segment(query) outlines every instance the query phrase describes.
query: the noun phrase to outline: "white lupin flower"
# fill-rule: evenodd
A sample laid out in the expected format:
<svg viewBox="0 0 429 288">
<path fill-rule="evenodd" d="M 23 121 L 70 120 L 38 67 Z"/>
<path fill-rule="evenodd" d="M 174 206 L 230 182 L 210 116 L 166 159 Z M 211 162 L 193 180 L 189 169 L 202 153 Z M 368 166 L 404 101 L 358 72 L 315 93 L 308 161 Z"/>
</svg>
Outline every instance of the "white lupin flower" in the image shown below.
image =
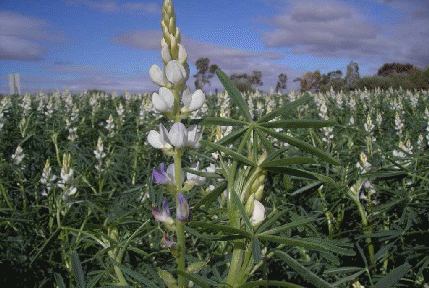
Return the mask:
<svg viewBox="0 0 429 288">
<path fill-rule="evenodd" d="M 200 146 L 200 144 L 198 143 L 200 139 L 202 134 L 198 132 L 198 127 L 195 125 L 193 125 L 187 129 L 187 146 L 192 147 L 190 148 L 198 149 Z"/>
<path fill-rule="evenodd" d="M 158 112 L 166 112 L 172 109 L 174 105 L 174 96 L 172 92 L 168 88 L 162 87 L 159 90 L 159 94 L 155 92 L 152 96 L 152 102 L 155 108 Z"/>
<path fill-rule="evenodd" d="M 15 154 L 12 155 L 12 159 L 15 160 L 14 163 L 16 165 L 20 164 L 23 159 L 25 155 L 24 156 L 23 151 L 21 147 L 22 146 L 18 146 L 15 151 Z"/>
<path fill-rule="evenodd" d="M 149 74 L 151 79 L 153 83 L 159 86 L 167 86 L 168 82 L 167 78 L 165 76 L 163 71 L 156 65 L 152 65 L 149 70 Z"/>
<path fill-rule="evenodd" d="M 184 148 L 186 146 L 188 137 L 188 133 L 186 128 L 184 124 L 179 122 L 175 122 L 177 123 L 174 123 L 170 130 L 168 134 L 168 138 L 173 146 L 178 149 Z"/>
<path fill-rule="evenodd" d="M 183 92 L 182 97 L 182 101 L 184 105 L 183 109 L 182 107 L 182 112 L 193 111 L 201 108 L 205 101 L 205 96 L 202 90 L 200 89 L 197 90 L 191 95 L 189 88 L 188 88 Z"/>
<path fill-rule="evenodd" d="M 256 227 L 257 226 L 264 221 L 265 217 L 265 209 L 264 205 L 257 200 L 254 200 L 254 204 L 253 213 L 251 219 L 250 219 L 252 226 Z"/>
<path fill-rule="evenodd" d="M 165 76 L 167 77 L 168 81 L 172 83 L 174 85 L 178 84 L 182 82 L 186 79 L 187 75 L 185 68 L 180 62 L 176 60 L 172 60 L 168 64 L 167 63 Z"/>
<path fill-rule="evenodd" d="M 195 185 L 198 186 L 203 185 L 205 182 L 206 178 L 204 177 L 199 176 L 195 174 L 190 173 L 186 173 L 187 181 L 187 182 L 193 186 Z M 198 171 L 199 169 L 199 161 L 196 162 L 198 163 L 193 164 L 190 168 L 190 169 Z"/>
<path fill-rule="evenodd" d="M 160 149 L 171 149 L 172 147 L 170 143 L 169 144 L 168 134 L 167 130 L 165 128 L 161 123 L 160 125 L 160 133 L 154 130 L 152 130 L 149 132 L 147 140 L 148 140 L 149 144 L 155 148 Z"/>
</svg>

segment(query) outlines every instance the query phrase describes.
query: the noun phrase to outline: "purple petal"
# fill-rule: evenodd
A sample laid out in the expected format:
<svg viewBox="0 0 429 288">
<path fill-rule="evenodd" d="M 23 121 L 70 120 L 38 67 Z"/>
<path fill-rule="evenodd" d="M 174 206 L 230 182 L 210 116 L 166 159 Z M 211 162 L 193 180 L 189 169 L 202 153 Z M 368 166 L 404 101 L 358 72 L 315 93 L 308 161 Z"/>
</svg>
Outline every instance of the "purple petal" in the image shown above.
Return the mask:
<svg viewBox="0 0 429 288">
<path fill-rule="evenodd" d="M 187 202 L 184 196 L 180 193 L 177 196 L 178 203 L 177 204 L 177 211 L 176 211 L 179 221 L 189 221 L 190 219 L 189 207 Z"/>
</svg>

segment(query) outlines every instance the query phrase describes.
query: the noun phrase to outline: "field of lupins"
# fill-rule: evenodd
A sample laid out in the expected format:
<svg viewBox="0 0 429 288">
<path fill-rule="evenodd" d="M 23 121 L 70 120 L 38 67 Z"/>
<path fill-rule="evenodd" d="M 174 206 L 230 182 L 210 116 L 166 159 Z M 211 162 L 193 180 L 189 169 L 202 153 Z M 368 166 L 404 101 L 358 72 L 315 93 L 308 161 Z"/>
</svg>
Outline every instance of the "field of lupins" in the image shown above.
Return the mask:
<svg viewBox="0 0 429 288">
<path fill-rule="evenodd" d="M 121 96 L 87 92 L 74 95 L 67 91 L 45 94 L 3 97 L 0 107 L 0 225 L 1 279 L 8 287 L 304 287 L 428 287 L 429 181 L 429 93 L 425 91 L 355 91 L 344 93 L 241 94 L 220 69 L 215 72 L 226 91 L 213 95 L 197 90 L 193 94 L 185 84 L 189 77 L 186 49 L 181 43 L 171 0 L 164 0 L 161 25 L 163 32 L 161 51 L 164 67 L 152 66 L 149 71 L 152 81 L 161 88 L 153 94 Z"/>
<path fill-rule="evenodd" d="M 157 269 L 168 271 L 174 268 L 174 258 L 170 255 L 164 229 L 152 216 L 152 205 L 160 204 L 168 191 L 152 183 L 152 169 L 169 160 L 162 153 L 152 149 L 146 140 L 149 131 L 156 128 L 162 119 L 152 106 L 149 94 L 116 96 L 100 93 L 73 95 L 66 91 L 46 94 L 4 97 L 1 102 L 1 129 L 0 133 L 1 157 L 1 266 L 8 283 L 25 283 L 31 287 L 51 286 L 59 276 L 77 284 L 74 257 L 78 255 L 87 287 L 97 287 L 119 282 L 115 271 L 119 266 L 128 286 L 163 287 L 162 276 Z M 254 280 L 263 279 L 282 280 L 306 287 L 310 283 L 318 287 L 346 279 L 339 287 L 393 287 L 385 283 L 377 285 L 387 275 L 404 287 L 423 287 L 429 263 L 427 240 L 428 233 L 429 131 L 428 93 L 424 91 L 356 91 L 342 94 L 311 94 L 308 101 L 278 118 L 285 121 L 298 119 L 333 120 L 337 125 L 315 129 L 276 128 L 277 132 L 310 143 L 338 159 L 342 165 L 336 166 L 317 161 L 313 164 L 291 164 L 284 175 L 268 170 L 261 202 L 265 208 L 267 228 L 281 227 L 276 235 L 286 236 L 297 242 L 280 242 L 277 238 L 260 240 L 261 257 L 247 277 Z M 208 220 L 216 226 L 225 222 L 224 171 L 218 170 L 230 162 L 227 154 L 202 145 L 198 150 L 185 152 L 184 163 L 196 163 L 214 173 L 199 178 L 186 196 L 194 221 Z M 239 238 L 236 231 L 190 228 L 187 234 L 188 265 L 195 263 L 193 272 L 219 284 L 225 276 L 233 239 Z M 253 118 L 257 119 L 278 108 L 304 98 L 303 94 L 292 92 L 286 95 L 251 93 L 243 96 Z M 226 91 L 215 95 L 207 95 L 205 104 L 192 118 L 215 117 L 243 119 Z M 203 139 L 217 141 L 238 129 L 210 124 L 202 129 Z M 291 158 L 306 155 L 291 145 L 278 143 L 273 139 L 275 150 Z M 326 243 L 326 248 L 307 241 L 317 239 L 352 244 L 346 248 Z M 309 180 L 310 173 L 295 177 L 292 168 L 319 175 Z M 284 251 L 290 263 L 270 250 Z M 219 187 L 223 190 L 215 195 L 210 192 Z M 21 278 L 14 278 L 12 271 L 20 272 Z M 234 141 L 228 146 L 237 149 Z M 190 181 L 195 174 L 187 174 Z"/>
</svg>

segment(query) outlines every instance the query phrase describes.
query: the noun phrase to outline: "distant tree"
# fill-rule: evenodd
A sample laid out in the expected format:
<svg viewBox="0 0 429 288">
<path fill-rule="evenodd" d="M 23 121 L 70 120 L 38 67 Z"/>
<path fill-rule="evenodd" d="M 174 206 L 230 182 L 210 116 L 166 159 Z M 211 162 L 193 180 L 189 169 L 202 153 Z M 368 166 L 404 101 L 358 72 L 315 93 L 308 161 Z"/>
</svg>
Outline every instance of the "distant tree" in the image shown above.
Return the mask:
<svg viewBox="0 0 429 288">
<path fill-rule="evenodd" d="M 275 91 L 281 93 L 283 89 L 286 89 L 287 87 L 287 75 L 282 73 L 278 76 L 279 79 L 277 83 Z"/>
<path fill-rule="evenodd" d="M 396 63 L 386 63 L 377 71 L 377 75 L 380 76 L 385 77 L 389 76 L 393 73 L 404 74 L 408 74 L 412 72 L 413 71 L 420 71 L 420 69 L 419 69 L 413 65 L 408 63 L 404 64 Z"/>
<path fill-rule="evenodd" d="M 320 85 L 322 78 L 321 72 L 317 70 L 314 72 L 306 72 L 300 81 L 301 83 L 301 92 L 309 91 L 314 92 L 319 92 L 320 90 Z M 297 80 L 296 78 L 294 81 Z"/>
<path fill-rule="evenodd" d="M 253 71 L 253 75 L 247 75 L 247 73 L 241 74 L 233 74 L 229 77 L 234 83 L 239 91 L 243 92 L 246 91 L 252 91 L 255 89 L 251 86 L 254 85 L 258 85 L 260 86 L 264 84 L 261 80 L 262 76 L 262 72 L 260 71 Z"/>
<path fill-rule="evenodd" d="M 207 84 L 211 85 L 209 78 L 210 79 L 214 76 L 215 72 L 219 67 L 215 64 L 214 64 L 209 67 L 210 60 L 207 58 L 199 58 L 195 63 L 196 66 L 198 71 L 194 76 L 197 80 L 194 82 L 196 89 L 203 89 L 203 87 Z"/>
</svg>

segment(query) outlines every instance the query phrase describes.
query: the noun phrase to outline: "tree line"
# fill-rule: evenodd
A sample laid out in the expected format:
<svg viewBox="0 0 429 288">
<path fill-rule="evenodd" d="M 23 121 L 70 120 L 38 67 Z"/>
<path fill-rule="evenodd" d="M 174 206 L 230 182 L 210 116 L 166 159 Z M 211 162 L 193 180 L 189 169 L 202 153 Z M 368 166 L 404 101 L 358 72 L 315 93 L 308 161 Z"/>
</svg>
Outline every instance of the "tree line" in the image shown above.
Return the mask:
<svg viewBox="0 0 429 288">
<path fill-rule="evenodd" d="M 337 92 L 342 91 L 347 91 L 366 88 L 373 89 L 378 87 L 382 89 L 387 89 L 391 88 L 396 89 L 400 88 L 414 90 L 429 89 L 429 66 L 423 71 L 411 64 L 391 63 L 386 63 L 382 65 L 374 76 L 360 77 L 359 72 L 359 65 L 355 62 L 351 61 L 346 68 L 346 74 L 344 78 L 341 70 L 336 70 L 323 74 L 318 70 L 311 72 L 307 72 L 301 77 L 295 78 L 292 82 L 300 82 L 300 92 L 312 91 L 310 92 L 326 92 L 332 90 Z M 194 82 L 196 89 L 202 89 L 207 85 L 211 86 L 210 80 L 219 68 L 217 64 L 210 65 L 210 59 L 201 57 L 195 63 L 198 72 L 194 76 L 196 80 Z M 254 71 L 249 75 L 246 73 L 229 75 L 230 79 L 240 92 L 251 92 L 256 90 L 255 86 L 262 86 L 262 71 Z M 282 93 L 282 90 L 287 89 L 287 74 L 281 73 L 278 77 L 275 92 Z"/>
</svg>

